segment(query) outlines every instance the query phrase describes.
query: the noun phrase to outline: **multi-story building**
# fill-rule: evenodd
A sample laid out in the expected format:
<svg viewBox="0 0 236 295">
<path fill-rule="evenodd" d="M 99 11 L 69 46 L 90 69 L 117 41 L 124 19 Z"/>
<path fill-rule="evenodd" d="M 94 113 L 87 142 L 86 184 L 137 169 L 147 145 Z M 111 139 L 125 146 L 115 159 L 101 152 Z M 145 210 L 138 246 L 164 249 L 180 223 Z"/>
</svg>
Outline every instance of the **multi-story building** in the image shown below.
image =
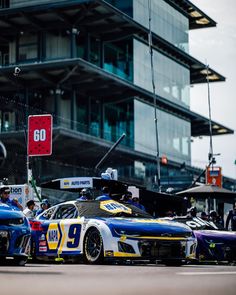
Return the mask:
<svg viewBox="0 0 236 295">
<path fill-rule="evenodd" d="M 201 171 L 191 167 L 191 137 L 209 135 L 209 119 L 190 111 L 190 85 L 207 82 L 207 73 L 205 65 L 189 54 L 188 37 L 189 30 L 216 26 L 216 22 L 187 0 L 60 0 L 0 0 L 0 138 L 7 147 L 8 157 L 0 173 L 0 177 L 9 177 L 11 181 L 17 183 L 26 181 L 26 136 L 28 115 L 49 113 L 53 114 L 54 127 L 53 136 L 53 155 L 46 157 L 35 157 L 30 159 L 34 175 L 39 182 L 59 177 L 95 174 L 94 168 L 112 144 L 125 132 L 126 137 L 100 168 L 103 169 L 108 166 L 118 169 L 120 179 L 153 188 L 156 171 L 156 146 L 154 112 L 155 103 L 157 108 L 159 148 L 159 156 L 166 155 L 169 164 L 161 164 L 161 186 L 185 188 Z M 150 10 L 155 84 L 156 88 L 156 101 L 154 104 L 149 46 L 149 14 Z M 212 122 L 213 135 L 228 134 L 234 132 L 220 123 Z M 210 82 L 224 81 L 225 78 L 209 67 L 208 76 Z M 19 76 L 13 75 L 16 65 L 20 70 Z"/>
</svg>

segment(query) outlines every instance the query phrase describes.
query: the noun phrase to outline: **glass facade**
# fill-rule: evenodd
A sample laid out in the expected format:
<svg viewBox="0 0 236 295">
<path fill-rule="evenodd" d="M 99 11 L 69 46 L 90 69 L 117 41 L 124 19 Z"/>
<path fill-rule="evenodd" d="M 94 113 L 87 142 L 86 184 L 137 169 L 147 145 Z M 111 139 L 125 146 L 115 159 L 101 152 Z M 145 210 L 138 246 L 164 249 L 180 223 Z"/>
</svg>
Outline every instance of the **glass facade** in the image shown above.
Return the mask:
<svg viewBox="0 0 236 295">
<path fill-rule="evenodd" d="M 133 44 L 132 39 L 126 39 L 121 41 L 115 42 L 108 42 L 104 44 L 104 59 L 103 68 L 108 71 L 117 75 L 120 77 L 130 81 L 134 80 L 133 79 L 133 58 L 132 60 L 133 52 Z"/>
<path fill-rule="evenodd" d="M 62 58 L 66 58 L 70 57 L 70 37 L 65 31 L 64 33 L 60 31 L 56 31 L 52 32 L 47 32 L 45 38 L 46 42 L 45 47 L 46 54 L 45 55 L 45 59 L 48 60 Z"/>
<path fill-rule="evenodd" d="M 1 24 L 0 67 L 24 63 L 34 63 L 33 72 L 25 67 L 19 87 L 7 80 L 8 73 L 4 77 L 0 77 L 3 84 L 9 83 L 9 93 L 2 93 L 9 98 L 0 102 L 0 132 L 8 133 L 23 129 L 27 124 L 27 116 L 33 114 L 52 113 L 54 126 L 72 130 L 67 152 L 55 155 L 52 163 L 45 161 L 41 168 L 43 177 L 48 178 L 62 173 L 65 177 L 71 174 L 81 175 L 81 163 L 76 164 L 70 157 L 70 148 L 77 145 L 77 140 L 83 138 L 79 133 L 89 134 L 95 137 L 88 144 L 93 144 L 96 152 L 102 144 L 99 138 L 107 140 L 112 145 L 124 132 L 126 136 L 120 144 L 130 148 L 118 155 L 114 162 L 124 180 L 134 181 L 136 184 L 153 186 L 153 179 L 156 172 L 156 162 L 153 158 L 156 154 L 156 144 L 153 106 L 143 102 L 140 94 L 139 100 L 127 96 L 131 92 L 127 91 L 113 94 L 112 83 L 108 83 L 107 88 L 110 84 L 110 93 L 95 93 L 93 83 L 107 83 L 102 78 L 102 71 L 98 71 L 98 81 L 90 80 L 90 69 L 83 66 L 83 77 L 72 75 L 63 85 L 58 85 L 57 81 L 62 81 L 72 67 L 55 69 L 52 60 L 58 60 L 62 62 L 66 59 L 71 59 L 70 64 L 73 65 L 73 58 L 81 58 L 102 69 L 152 92 L 149 47 L 135 38 L 126 19 L 115 11 L 111 18 L 115 22 L 114 33 L 112 20 L 107 31 L 103 29 L 109 18 L 110 11 L 102 1 L 95 2 L 95 6 L 89 5 L 89 1 L 41 0 L 0 0 L 3 8 L 14 8 L 14 16 L 9 17 L 8 28 L 18 26 L 18 30 L 11 30 L 11 36 L 6 38 L 5 24 Z M 191 152 L 190 148 L 191 122 L 177 115 L 157 109 L 160 153 L 176 163 L 161 166 L 161 183 L 169 188 L 169 184 L 190 183 L 193 177 L 187 174 L 190 169 L 181 168 L 182 164 L 190 165 Z M 154 51 L 154 63 L 156 94 L 184 108 L 189 108 L 190 69 L 162 51 Z M 188 52 L 189 19 L 164 0 L 151 0 L 152 31 L 178 49 Z M 105 0 L 143 26 L 149 28 L 148 0 Z M 25 147 L 15 141 L 9 149 L 9 159 L 13 159 L 9 166 L 15 179 L 22 178 L 21 164 L 12 170 L 12 165 L 15 159 L 25 161 L 25 153 L 18 149 Z M 32 6 L 26 11 L 26 18 L 21 12 L 20 7 Z M 37 4 L 46 4 L 42 10 L 37 14 Z M 116 29 L 117 24 L 121 25 L 122 32 Z M 146 154 L 139 158 L 139 152 Z M 8 11 L 6 11 L 6 19 L 8 23 Z M 87 160 L 90 161 L 90 156 L 87 152 Z M 47 67 L 42 66 L 47 60 Z M 119 79 L 115 79 L 115 83 L 119 83 Z M 62 169 L 58 169 L 59 161 Z M 32 17 L 27 17 L 32 12 Z"/>
<path fill-rule="evenodd" d="M 189 50 L 188 43 L 189 19 L 185 16 L 168 4 L 163 0 L 151 0 L 151 25 L 152 31 L 169 42 L 186 52 L 190 51 Z M 133 0 L 133 18 L 138 22 L 149 29 L 149 19 L 148 0 Z"/>
<path fill-rule="evenodd" d="M 120 136 L 125 132 L 126 136 L 122 141 L 122 144 L 130 147 L 134 147 L 134 127 L 133 123 L 134 119 L 133 114 L 134 114 L 133 105 L 133 98 L 132 100 L 115 103 L 110 103 L 104 104 L 104 133 L 103 138 L 113 142 L 117 141 Z"/>
<path fill-rule="evenodd" d="M 94 97 L 86 98 L 77 94 L 76 97 L 76 130 L 81 132 L 90 134 L 94 136 L 102 138 L 109 141 L 113 142 L 117 141 L 123 133 L 127 134 L 121 144 L 129 147 L 133 147 L 134 145 L 133 103 L 132 99 L 124 102 L 112 103 L 102 103 L 101 100 Z"/>
<path fill-rule="evenodd" d="M 159 141 L 160 156 L 164 154 L 171 160 L 176 161 L 182 163 L 190 164 L 191 160 L 190 145 L 191 127 L 191 123 L 173 115 L 157 109 Z M 154 108 L 151 106 L 137 100 L 135 100 L 134 105 L 134 128 L 135 146 L 135 150 L 156 156 L 156 140 L 155 135 L 154 112 Z"/>
<path fill-rule="evenodd" d="M 189 109 L 190 105 L 190 70 L 184 67 L 178 63 L 157 51 L 153 52 L 154 73 L 156 90 L 156 94 L 162 97 L 180 105 Z M 134 39 L 134 84 L 144 88 L 147 90 L 152 92 L 152 80 L 150 62 L 150 55 L 148 46 L 138 40 Z"/>
<path fill-rule="evenodd" d="M 62 2 L 65 0 L 10 0 L 10 7 L 20 7 L 32 5 L 32 6 L 34 5 L 41 4 L 45 4 L 49 3 L 51 4 L 53 2 Z"/>
</svg>

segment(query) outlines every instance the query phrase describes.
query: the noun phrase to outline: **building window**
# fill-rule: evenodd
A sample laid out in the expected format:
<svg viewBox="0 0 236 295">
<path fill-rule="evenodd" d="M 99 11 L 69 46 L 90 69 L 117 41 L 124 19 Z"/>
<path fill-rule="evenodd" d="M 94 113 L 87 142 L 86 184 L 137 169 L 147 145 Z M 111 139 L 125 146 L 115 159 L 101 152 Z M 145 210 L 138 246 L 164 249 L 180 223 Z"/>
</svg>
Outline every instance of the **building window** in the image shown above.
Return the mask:
<svg viewBox="0 0 236 295">
<path fill-rule="evenodd" d="M 90 40 L 90 50 L 89 61 L 94 64 L 98 66 L 100 66 L 100 40 L 94 37 L 91 37 Z"/>
<path fill-rule="evenodd" d="M 133 127 L 134 129 L 133 118 L 133 98 L 129 101 L 120 103 L 104 104 L 104 129 L 103 127 L 104 133 L 104 139 L 115 142 L 124 132 L 127 136 L 122 140 L 121 144 L 126 146 L 133 147 L 134 143 L 133 144 L 134 138 L 134 132 Z"/>
<path fill-rule="evenodd" d="M 95 98 L 94 99 L 90 99 L 90 116 L 89 123 L 90 121 L 89 132 L 90 134 L 97 137 L 100 137 L 101 131 L 101 101 Z"/>
<path fill-rule="evenodd" d="M 104 69 L 121 77 L 130 81 L 134 80 L 133 79 L 133 57 L 132 59 L 133 53 L 132 55 L 133 49 L 133 41 L 129 40 L 124 41 L 123 39 L 123 41 L 107 43 L 104 46 L 104 63 L 103 67 Z"/>
<path fill-rule="evenodd" d="M 14 131 L 15 129 L 15 114 L 14 112 L 4 111 L 0 111 L 0 132 L 5 132 Z"/>
<path fill-rule="evenodd" d="M 0 64 L 1 66 L 5 66 L 9 65 L 9 45 L 3 45 L 1 46 L 0 44 Z"/>
<path fill-rule="evenodd" d="M 158 51 L 154 50 L 153 52 L 154 72 L 155 83 L 157 87 L 156 89 L 157 95 L 174 102 L 186 108 L 190 109 L 190 70 L 177 62 L 169 58 Z M 144 88 L 149 91 L 152 91 L 152 82 L 150 60 L 150 55 L 149 50 L 147 45 L 143 43 L 138 40 L 134 39 L 134 83 L 139 86 Z"/>
<path fill-rule="evenodd" d="M 139 161 L 135 161 L 134 164 L 134 170 L 135 176 L 139 178 L 144 179 L 146 174 L 146 167 L 144 163 Z"/>
<path fill-rule="evenodd" d="M 117 0 L 105 0 L 108 2 L 112 5 L 114 6 L 123 12 L 131 17 L 133 16 L 133 0 L 127 0 L 123 1 Z"/>
<path fill-rule="evenodd" d="M 19 38 L 19 61 L 29 61 L 37 59 L 38 55 L 38 37 L 36 33 L 23 33 Z"/>
<path fill-rule="evenodd" d="M 162 0 L 151 0 L 151 11 L 152 27 L 152 31 L 185 52 L 189 52 L 189 42 L 188 38 L 189 28 L 189 20 L 187 16 L 180 12 L 170 5 Z M 147 28 L 149 28 L 149 17 L 148 0 L 133 0 L 133 18 Z"/>
<path fill-rule="evenodd" d="M 68 32 L 63 32 L 65 33 L 55 31 L 51 31 L 46 33 L 46 60 L 49 60 L 61 58 L 69 58 L 71 53 L 71 47 L 70 36 Z"/>
<path fill-rule="evenodd" d="M 10 0 L 0 0 L 0 9 L 9 8 L 10 6 Z"/>
<path fill-rule="evenodd" d="M 166 112 L 157 109 L 159 145 L 160 154 L 164 154 L 167 155 L 168 159 L 178 162 L 185 162 L 189 165 L 191 161 L 190 148 L 191 124 L 189 121 L 183 119 Z M 155 129 L 154 118 L 154 108 L 135 99 L 134 119 L 135 145 L 135 150 L 146 153 L 150 155 L 156 155 L 157 148 L 156 147 Z"/>
</svg>

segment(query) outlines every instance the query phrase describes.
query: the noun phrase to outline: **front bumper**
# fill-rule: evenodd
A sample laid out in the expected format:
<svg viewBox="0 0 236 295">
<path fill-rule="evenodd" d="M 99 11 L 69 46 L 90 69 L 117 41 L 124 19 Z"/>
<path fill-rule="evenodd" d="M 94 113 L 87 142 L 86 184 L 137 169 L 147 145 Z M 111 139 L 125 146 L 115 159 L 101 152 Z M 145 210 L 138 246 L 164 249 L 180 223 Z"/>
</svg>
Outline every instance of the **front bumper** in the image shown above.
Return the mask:
<svg viewBox="0 0 236 295">
<path fill-rule="evenodd" d="M 30 247 L 30 241 L 31 237 L 30 232 L 28 229 L 24 229 L 14 228 L 15 229 L 7 228 L 3 228 L 5 229 L 0 229 L 0 256 L 3 257 L 18 257 L 20 256 L 28 258 Z"/>
<path fill-rule="evenodd" d="M 119 258 L 134 259 L 147 260 L 145 259 L 153 260 L 183 260 L 194 260 L 196 257 L 196 248 L 197 244 L 195 238 L 182 239 L 170 238 L 162 239 L 164 238 L 141 238 L 131 239 L 122 237 L 118 240 L 117 238 L 117 250 L 114 251 L 106 249 L 104 256 L 110 258 L 115 257 Z"/>
</svg>

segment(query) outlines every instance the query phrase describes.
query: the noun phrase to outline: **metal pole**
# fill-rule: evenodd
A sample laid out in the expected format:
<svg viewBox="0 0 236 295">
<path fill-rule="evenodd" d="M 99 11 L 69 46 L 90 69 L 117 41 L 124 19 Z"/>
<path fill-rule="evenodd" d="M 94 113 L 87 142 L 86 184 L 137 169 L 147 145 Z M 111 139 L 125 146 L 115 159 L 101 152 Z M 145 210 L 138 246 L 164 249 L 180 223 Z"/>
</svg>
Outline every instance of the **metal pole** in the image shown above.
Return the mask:
<svg viewBox="0 0 236 295">
<path fill-rule="evenodd" d="M 158 126 L 157 111 L 157 105 L 156 101 L 157 99 L 155 91 L 155 82 L 154 71 L 153 58 L 152 39 L 151 20 L 151 2 L 150 0 L 148 1 L 149 21 L 149 50 L 150 54 L 151 70 L 152 82 L 153 94 L 154 114 L 155 131 L 156 145 L 156 171 L 155 182 L 157 185 L 158 190 L 159 192 L 161 191 L 160 172 L 160 161 L 159 142 Z"/>
<path fill-rule="evenodd" d="M 207 77 L 208 96 L 208 102 L 209 118 L 209 132 L 210 138 L 209 155 L 208 157 L 209 163 L 212 162 L 212 166 L 213 166 L 213 162 L 212 160 L 214 155 L 213 154 L 213 150 L 212 133 L 212 127 L 211 110 L 211 106 L 210 93 L 209 76 L 209 65 L 206 65 Z"/>
<path fill-rule="evenodd" d="M 95 167 L 95 170 L 97 170 L 99 166 L 103 163 L 110 154 L 116 147 L 124 138 L 126 135 L 124 132 L 121 136 L 113 145 L 103 157 L 98 163 Z"/>
</svg>

